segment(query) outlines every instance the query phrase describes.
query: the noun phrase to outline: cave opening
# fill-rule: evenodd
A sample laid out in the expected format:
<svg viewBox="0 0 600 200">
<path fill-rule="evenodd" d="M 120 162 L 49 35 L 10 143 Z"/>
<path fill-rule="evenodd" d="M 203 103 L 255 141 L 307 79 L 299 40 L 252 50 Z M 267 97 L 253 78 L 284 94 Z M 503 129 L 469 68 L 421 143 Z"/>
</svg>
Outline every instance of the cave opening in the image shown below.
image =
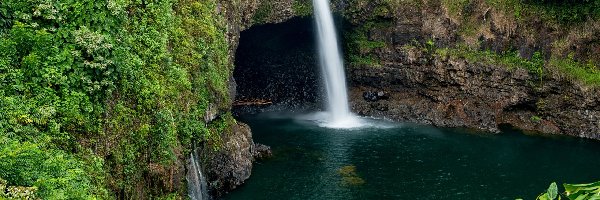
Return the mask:
<svg viewBox="0 0 600 200">
<path fill-rule="evenodd" d="M 321 87 L 320 71 L 318 65 L 318 55 L 314 33 L 315 28 L 311 17 L 295 17 L 285 22 L 276 24 L 269 24 L 254 26 L 242 32 L 235 57 L 235 63 L 234 78 L 237 84 L 235 108 L 277 107 L 281 109 L 310 109 L 318 107 L 320 101 Z"/>
</svg>

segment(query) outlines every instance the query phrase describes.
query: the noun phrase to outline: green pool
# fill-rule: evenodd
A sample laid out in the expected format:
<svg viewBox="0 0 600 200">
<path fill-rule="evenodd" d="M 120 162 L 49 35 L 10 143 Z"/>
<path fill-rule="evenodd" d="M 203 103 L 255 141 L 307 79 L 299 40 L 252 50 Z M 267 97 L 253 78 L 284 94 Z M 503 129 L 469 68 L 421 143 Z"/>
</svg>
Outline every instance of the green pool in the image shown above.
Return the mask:
<svg viewBox="0 0 600 200">
<path fill-rule="evenodd" d="M 243 116 L 239 119 L 252 127 L 255 142 L 266 144 L 272 147 L 274 157 L 257 163 L 254 168 L 251 178 L 242 186 L 225 197 L 225 199 L 406 199 L 513 199 L 518 198 L 533 199 L 547 188 L 551 182 L 566 183 L 592 182 L 600 180 L 600 142 L 573 138 L 556 138 L 524 135 L 516 131 L 507 129 L 500 134 L 492 134 L 459 129 L 450 129 L 410 124 L 394 124 L 390 122 L 371 120 L 367 123 L 377 124 L 377 126 L 351 130 L 340 130 L 324 128 L 312 122 L 274 113 Z"/>
</svg>

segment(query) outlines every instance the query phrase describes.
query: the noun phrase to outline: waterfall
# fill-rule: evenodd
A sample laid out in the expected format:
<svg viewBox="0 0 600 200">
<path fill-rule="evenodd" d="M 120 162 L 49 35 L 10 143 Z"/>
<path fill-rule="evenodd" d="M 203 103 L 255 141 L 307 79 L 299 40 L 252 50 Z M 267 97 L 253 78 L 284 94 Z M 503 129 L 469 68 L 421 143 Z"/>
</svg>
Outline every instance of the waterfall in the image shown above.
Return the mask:
<svg viewBox="0 0 600 200">
<path fill-rule="evenodd" d="M 186 178 L 188 186 L 188 194 L 191 200 L 209 200 L 210 198 L 207 191 L 207 183 L 202 173 L 198 160 L 197 152 L 194 150 L 190 155 L 188 166 L 188 171 L 186 175 Z"/>
<path fill-rule="evenodd" d="M 332 14 L 330 10 L 329 0 L 313 0 L 314 13 L 316 22 L 320 62 L 327 93 L 328 117 L 326 126 L 334 128 L 349 128 L 358 126 L 357 119 L 350 111 L 349 107 L 347 89 L 344 68 L 339 46 Z"/>
</svg>

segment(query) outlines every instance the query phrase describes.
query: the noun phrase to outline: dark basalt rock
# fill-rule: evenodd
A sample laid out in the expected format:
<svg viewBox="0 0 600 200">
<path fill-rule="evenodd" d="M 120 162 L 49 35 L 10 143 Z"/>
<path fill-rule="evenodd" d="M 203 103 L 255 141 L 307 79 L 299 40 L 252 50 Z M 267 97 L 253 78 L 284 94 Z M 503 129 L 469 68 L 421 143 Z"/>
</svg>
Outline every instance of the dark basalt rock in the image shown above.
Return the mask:
<svg viewBox="0 0 600 200">
<path fill-rule="evenodd" d="M 378 103 L 373 103 L 371 104 L 371 108 L 376 110 L 379 111 L 388 111 L 389 109 L 389 108 L 388 104 L 382 103 L 376 102 Z"/>
<path fill-rule="evenodd" d="M 501 66 L 470 62 L 462 58 L 451 58 L 428 55 L 424 52 L 397 52 L 401 54 L 392 60 L 386 61 L 387 65 L 381 67 L 353 66 L 349 73 L 352 87 L 350 90 L 352 110 L 362 115 L 381 117 L 397 120 L 447 127 L 467 127 L 499 133 L 499 124 L 509 124 L 522 130 L 553 134 L 570 135 L 580 137 L 600 139 L 600 109 L 598 105 L 600 101 L 600 93 L 598 89 L 576 83 L 549 69 L 542 83 L 537 76 L 524 69 L 511 69 Z M 373 91 L 382 90 L 390 91 L 387 101 L 374 101 L 375 96 Z M 429 62 L 418 62 L 424 59 Z M 359 98 L 367 96 L 371 98 Z"/>
<path fill-rule="evenodd" d="M 378 93 L 377 91 L 377 95 L 378 99 L 382 100 L 386 100 L 389 99 L 389 95 L 383 91 L 379 91 Z"/>
<path fill-rule="evenodd" d="M 252 169 L 252 164 L 255 158 L 265 158 L 271 155 L 270 147 L 260 144 L 255 144 L 252 139 L 251 129 L 247 124 L 239 123 L 232 128 L 232 133 L 224 133 L 222 136 L 222 146 L 219 151 L 215 151 L 211 148 L 205 148 L 201 154 L 204 165 L 203 166 L 209 189 L 209 193 L 216 198 L 236 188 L 243 183 L 250 177 Z"/>
<path fill-rule="evenodd" d="M 363 93 L 363 99 L 370 102 L 374 102 L 378 100 L 378 97 L 376 93 L 371 91 L 367 91 Z"/>
<path fill-rule="evenodd" d="M 363 95 L 363 99 L 370 102 L 375 102 L 381 100 L 387 100 L 389 97 L 390 96 L 386 93 L 382 91 L 375 92 L 371 91 L 364 91 L 362 97 Z"/>
<path fill-rule="evenodd" d="M 253 156 L 255 160 L 261 160 L 266 159 L 272 157 L 272 152 L 270 147 L 262 144 L 257 144 L 259 143 L 255 144 L 253 151 Z"/>
</svg>

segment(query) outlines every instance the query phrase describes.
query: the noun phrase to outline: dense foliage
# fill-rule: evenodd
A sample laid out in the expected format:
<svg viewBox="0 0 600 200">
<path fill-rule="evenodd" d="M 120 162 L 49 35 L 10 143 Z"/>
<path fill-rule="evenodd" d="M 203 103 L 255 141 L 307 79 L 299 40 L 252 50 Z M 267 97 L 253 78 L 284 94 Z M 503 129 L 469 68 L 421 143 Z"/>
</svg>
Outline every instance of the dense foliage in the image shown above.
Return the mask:
<svg viewBox="0 0 600 200">
<path fill-rule="evenodd" d="M 162 180 L 162 186 L 148 190 L 139 191 L 141 185 L 160 175 L 151 169 L 176 169 L 174 163 L 178 156 L 184 155 L 192 141 L 218 141 L 220 128 L 232 122 L 230 116 L 211 124 L 205 124 L 205 113 L 226 111 L 230 100 L 227 85 L 231 69 L 223 19 L 217 12 L 215 1 L 162 0 L 142 1 L 112 0 L 104 1 L 82 0 L 5 0 L 0 3 L 0 176 L 13 186 L 36 186 L 40 198 L 110 198 L 118 196 L 132 198 L 141 195 L 161 196 L 168 192 L 173 180 Z"/>
</svg>

